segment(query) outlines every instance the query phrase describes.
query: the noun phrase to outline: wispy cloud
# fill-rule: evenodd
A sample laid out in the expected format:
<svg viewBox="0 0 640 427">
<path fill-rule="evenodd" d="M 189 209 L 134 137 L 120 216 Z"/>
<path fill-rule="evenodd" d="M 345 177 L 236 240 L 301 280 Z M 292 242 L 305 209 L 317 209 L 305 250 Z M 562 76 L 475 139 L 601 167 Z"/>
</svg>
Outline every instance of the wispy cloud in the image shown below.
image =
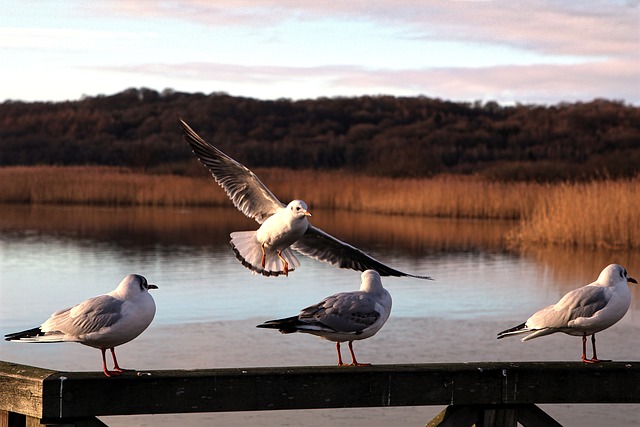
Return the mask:
<svg viewBox="0 0 640 427">
<path fill-rule="evenodd" d="M 69 86 L 68 93 L 103 93 L 106 87 L 142 85 L 163 85 L 180 90 L 181 84 L 195 90 L 220 90 L 244 96 L 291 98 L 382 93 L 411 96 L 421 94 L 461 100 L 494 99 L 503 102 L 553 102 L 608 97 L 640 104 L 640 0 L 594 0 L 575 2 L 544 0 L 533 2 L 521 0 L 463 1 L 419 0 L 367 0 L 312 2 L 293 0 L 227 0 L 221 3 L 208 0 L 160 0 L 156 1 L 112 0 L 108 2 L 54 1 L 41 3 L 48 10 L 6 7 L 0 17 L 0 48 L 5 54 L 0 80 L 17 82 L 2 88 L 4 98 L 47 97 L 49 86 L 35 87 L 33 82 L 57 76 L 56 97 L 63 93 L 62 82 Z M 102 79 L 94 79 L 97 69 Z"/>
<path fill-rule="evenodd" d="M 578 2 L 544 1 L 535 2 L 519 1 L 494 1 L 388 0 L 313 2 L 303 2 L 296 0 L 267 0 L 258 2 L 247 0 L 230 0 L 223 2 L 212 2 L 205 0 L 142 2 L 127 0 L 116 0 L 108 3 L 109 12 L 139 17 L 162 17 L 200 23 L 207 26 L 245 25 L 251 28 L 264 28 L 289 21 L 334 20 L 364 21 L 391 26 L 406 37 L 502 44 L 554 55 L 627 55 L 638 51 L 638 22 L 640 10 L 639 1 L 590 1 Z M 87 2 L 83 7 L 105 7 L 103 3 Z"/>
<path fill-rule="evenodd" d="M 493 67 L 469 68 L 458 67 L 415 69 L 373 69 L 357 66 L 283 67 L 271 66 L 244 66 L 214 63 L 148 64 L 108 68 L 112 71 L 169 77 L 176 82 L 183 80 L 196 80 L 213 82 L 224 88 L 225 81 L 248 86 L 280 84 L 286 82 L 292 86 L 300 82 L 312 85 L 322 84 L 333 89 L 336 94 L 397 93 L 407 95 L 424 95 L 455 99 L 491 99 L 506 103 L 512 103 L 524 99 L 528 102 L 551 103 L 558 102 L 558 93 L 564 94 L 564 101 L 599 98 L 604 92 L 616 99 L 640 99 L 640 63 L 613 60 L 600 62 L 564 65 L 499 66 Z M 296 98 L 294 94 L 282 94 L 284 96 Z"/>
</svg>

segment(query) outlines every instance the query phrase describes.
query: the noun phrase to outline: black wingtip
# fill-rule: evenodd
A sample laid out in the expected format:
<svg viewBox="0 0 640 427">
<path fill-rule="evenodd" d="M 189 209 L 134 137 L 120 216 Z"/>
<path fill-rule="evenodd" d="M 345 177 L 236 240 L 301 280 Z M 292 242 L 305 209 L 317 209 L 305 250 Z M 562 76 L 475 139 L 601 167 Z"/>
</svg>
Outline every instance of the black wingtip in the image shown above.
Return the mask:
<svg viewBox="0 0 640 427">
<path fill-rule="evenodd" d="M 416 278 L 420 279 L 427 280 L 435 281 L 435 279 L 429 276 L 410 275 L 409 275 L 408 275 L 409 277 Z"/>
<path fill-rule="evenodd" d="M 393 270 L 391 269 L 389 270 L 376 270 L 380 275 L 382 277 L 408 277 L 426 280 L 430 280 L 434 281 L 435 280 L 431 276 L 427 276 L 417 275 L 406 273 L 397 270 Z"/>
<path fill-rule="evenodd" d="M 267 321 L 263 323 L 255 326 L 258 328 L 277 329 L 280 333 L 287 334 L 297 332 L 296 324 L 299 322 L 298 316 L 292 316 L 292 317 L 281 319 Z"/>
<path fill-rule="evenodd" d="M 499 339 L 503 338 L 513 332 L 519 331 L 525 328 L 526 326 L 526 322 L 525 322 L 513 327 L 505 330 L 498 333 L 497 335 L 497 339 Z"/>
<path fill-rule="evenodd" d="M 19 340 L 23 338 L 30 338 L 45 335 L 39 327 L 38 327 L 19 332 L 8 334 L 4 336 L 6 341 Z"/>
<path fill-rule="evenodd" d="M 258 328 L 262 328 L 277 329 L 277 326 L 273 324 L 268 324 L 270 323 L 266 322 L 255 326 Z"/>
<path fill-rule="evenodd" d="M 429 280 L 434 281 L 436 280 L 429 276 L 414 275 L 412 274 L 402 274 L 394 277 L 407 277 L 425 280 Z"/>
</svg>

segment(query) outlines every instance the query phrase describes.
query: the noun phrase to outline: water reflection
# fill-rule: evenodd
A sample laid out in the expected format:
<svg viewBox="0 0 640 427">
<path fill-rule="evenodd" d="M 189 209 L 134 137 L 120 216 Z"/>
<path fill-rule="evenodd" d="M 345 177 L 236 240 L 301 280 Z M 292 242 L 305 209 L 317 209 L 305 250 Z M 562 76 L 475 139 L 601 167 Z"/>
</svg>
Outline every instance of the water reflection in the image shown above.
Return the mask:
<svg viewBox="0 0 640 427">
<path fill-rule="evenodd" d="M 31 232 L 87 238 L 127 244 L 160 244 L 196 246 L 227 243 L 229 232 L 234 230 L 255 229 L 257 224 L 232 208 L 199 208 L 185 209 L 140 207 L 110 208 L 77 206 L 17 205 L 0 206 L 2 213 L 0 220 L 0 233 L 32 231 Z M 504 245 L 505 233 L 512 223 L 500 221 L 455 220 L 406 216 L 393 216 L 320 210 L 313 213 L 312 223 L 339 238 L 354 244 L 366 246 L 391 247 L 401 250 L 408 256 L 418 256 L 425 251 L 461 251 L 483 249 L 501 249 Z"/>
<path fill-rule="evenodd" d="M 137 271 L 163 286 L 157 298 L 169 300 L 158 321 L 167 323 L 245 318 L 256 313 L 267 315 L 290 314 L 291 307 L 300 308 L 330 293 L 358 287 L 359 273 L 335 268 L 301 256 L 302 265 L 290 278 L 268 279 L 253 275 L 236 261 L 228 244 L 230 231 L 256 228 L 256 224 L 232 208 L 175 209 L 171 208 L 114 208 L 1 205 L 0 225 L 2 298 L 0 320 L 16 322 L 17 318 L 6 319 L 5 314 L 13 311 L 4 301 L 10 300 L 13 308 L 23 304 L 37 305 L 30 294 L 25 298 L 25 285 L 45 297 L 41 301 L 67 303 L 66 295 L 92 296 L 97 289 L 107 291 L 126 274 Z M 538 249 L 515 254 L 505 249 L 505 237 L 513 223 L 500 221 L 455 220 L 326 211 L 316 211 L 312 219 L 315 225 L 367 251 L 380 260 L 401 270 L 436 277 L 436 282 L 405 279 L 386 279 L 394 296 L 394 314 L 405 316 L 435 315 L 449 317 L 496 316 L 519 317 L 553 301 L 577 285 L 594 280 L 605 265 L 615 261 L 625 265 L 632 275 L 640 276 L 640 259 L 637 252 Z M 291 304 L 282 304 L 278 289 L 286 289 Z M 637 309 L 639 291 L 634 289 L 633 309 Z"/>
</svg>

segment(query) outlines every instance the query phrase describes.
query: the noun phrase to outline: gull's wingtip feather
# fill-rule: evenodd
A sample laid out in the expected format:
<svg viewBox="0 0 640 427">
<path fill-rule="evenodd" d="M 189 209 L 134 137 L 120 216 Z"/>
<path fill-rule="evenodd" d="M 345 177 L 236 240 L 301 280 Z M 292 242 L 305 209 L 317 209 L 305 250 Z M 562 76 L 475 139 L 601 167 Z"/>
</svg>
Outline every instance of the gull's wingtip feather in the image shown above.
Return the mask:
<svg viewBox="0 0 640 427">
<path fill-rule="evenodd" d="M 502 331 L 497 334 L 497 339 L 499 339 L 512 335 L 529 332 L 526 328 L 526 322 L 525 322 L 516 326 Z"/>
<path fill-rule="evenodd" d="M 40 327 L 34 328 L 18 332 L 7 334 L 4 337 L 6 341 L 10 341 L 19 340 L 25 338 L 32 338 L 44 335 Z"/>
</svg>

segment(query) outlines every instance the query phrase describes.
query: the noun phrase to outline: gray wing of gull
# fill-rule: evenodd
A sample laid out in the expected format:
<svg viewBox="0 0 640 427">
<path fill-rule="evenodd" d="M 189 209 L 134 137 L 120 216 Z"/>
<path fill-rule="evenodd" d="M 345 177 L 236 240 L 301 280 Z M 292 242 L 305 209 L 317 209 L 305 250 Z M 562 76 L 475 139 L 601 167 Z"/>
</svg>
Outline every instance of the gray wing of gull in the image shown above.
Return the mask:
<svg viewBox="0 0 640 427">
<path fill-rule="evenodd" d="M 600 287 L 586 286 L 572 291 L 563 296 L 555 305 L 549 306 L 537 312 L 528 319 L 526 323 L 527 327 L 534 329 L 543 328 L 564 328 L 568 326 L 570 322 L 580 318 L 591 318 L 599 311 L 605 308 L 608 303 L 610 297 L 604 288 Z"/>
<path fill-rule="evenodd" d="M 361 271 L 369 269 L 375 270 L 382 276 L 390 276 L 401 277 L 405 276 L 426 279 L 431 279 L 431 277 L 408 274 L 392 268 L 375 259 L 361 250 L 347 243 L 343 242 L 318 228 L 309 224 L 306 234 L 290 247 L 305 255 L 340 267 Z"/>
<path fill-rule="evenodd" d="M 252 218 L 261 224 L 279 208 L 284 206 L 260 180 L 253 172 L 240 163 L 225 154 L 209 143 L 204 140 L 180 118 L 180 124 L 185 138 L 200 161 L 208 168 L 218 184 L 224 189 L 236 208 L 248 217 Z"/>
<path fill-rule="evenodd" d="M 47 331 L 59 331 L 71 336 L 80 336 L 84 334 L 92 333 L 112 326 L 122 318 L 122 307 L 125 301 L 106 295 L 101 295 L 89 299 L 71 308 L 59 311 L 53 314 L 49 320 L 43 324 Z"/>
<path fill-rule="evenodd" d="M 352 293 L 340 293 L 326 298 L 318 304 L 303 309 L 298 316 L 300 321 L 312 325 L 317 325 L 336 332 L 349 333 L 359 333 L 371 326 L 379 319 L 381 314 L 375 308 L 376 302 L 369 296 L 362 292 L 354 292 Z"/>
<path fill-rule="evenodd" d="M 567 322 L 579 318 L 589 318 L 593 316 L 599 311 L 606 307 L 610 299 L 610 295 L 604 287 L 590 286 L 586 286 L 574 290 L 568 293 L 554 306 L 556 310 L 565 312 L 567 317 Z"/>
</svg>

